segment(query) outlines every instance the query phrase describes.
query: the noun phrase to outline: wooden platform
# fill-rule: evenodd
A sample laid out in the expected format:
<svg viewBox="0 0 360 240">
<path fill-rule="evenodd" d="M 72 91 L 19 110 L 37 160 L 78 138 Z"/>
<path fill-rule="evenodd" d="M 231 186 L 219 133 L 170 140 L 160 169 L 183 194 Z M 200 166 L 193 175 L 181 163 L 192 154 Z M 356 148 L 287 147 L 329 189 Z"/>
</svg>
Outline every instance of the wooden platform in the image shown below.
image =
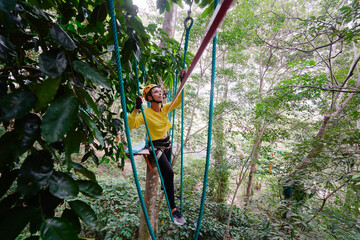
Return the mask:
<svg viewBox="0 0 360 240">
<path fill-rule="evenodd" d="M 151 171 L 151 172 L 155 174 L 155 172 L 151 164 L 150 163 L 148 156 L 150 156 L 149 148 L 148 150 L 146 147 L 146 143 L 144 142 L 142 142 L 138 144 L 133 146 L 132 148 L 133 152 L 133 155 L 142 155 L 145 159 L 149 168 Z M 128 149 L 125 149 L 125 153 L 128 157 L 129 156 L 129 152 Z"/>
<path fill-rule="evenodd" d="M 132 146 L 133 154 L 136 155 L 150 155 L 150 153 L 148 149 L 146 147 L 146 143 L 144 142 L 142 142 L 136 145 Z M 128 155 L 129 155 L 128 149 L 125 149 L 125 154 Z"/>
</svg>

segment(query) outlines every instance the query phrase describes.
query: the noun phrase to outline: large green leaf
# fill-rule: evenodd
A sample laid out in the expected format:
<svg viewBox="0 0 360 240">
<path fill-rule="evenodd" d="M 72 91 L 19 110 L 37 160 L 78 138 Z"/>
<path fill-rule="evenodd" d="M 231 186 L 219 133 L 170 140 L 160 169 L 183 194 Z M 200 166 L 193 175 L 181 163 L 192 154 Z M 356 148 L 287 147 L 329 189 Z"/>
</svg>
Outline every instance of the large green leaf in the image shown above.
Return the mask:
<svg viewBox="0 0 360 240">
<path fill-rule="evenodd" d="M 42 72 L 46 75 L 52 78 L 56 78 L 60 76 L 66 68 L 67 64 L 66 56 L 65 56 L 63 52 L 59 52 L 56 51 L 52 52 L 43 52 L 39 57 L 39 67 L 41 71 Z"/>
<path fill-rule="evenodd" d="M 40 227 L 43 221 L 43 214 L 42 216 L 41 212 L 37 212 L 39 213 L 34 214 L 31 219 L 30 222 L 29 229 L 30 233 L 34 234 L 38 232 L 40 229 Z"/>
<path fill-rule="evenodd" d="M 150 37 L 147 34 L 143 25 L 139 20 L 139 19 L 134 16 L 129 19 L 129 23 L 130 25 L 136 32 L 144 37 Z"/>
<path fill-rule="evenodd" d="M 35 92 L 36 97 L 37 95 L 37 100 L 35 104 L 35 111 L 37 111 L 47 106 L 54 98 L 56 94 L 59 87 L 61 81 L 61 77 L 57 77 L 59 78 L 49 78 L 44 81 L 37 86 Z"/>
<path fill-rule="evenodd" d="M 2 96 L 0 99 L 0 109 L 3 115 L 0 119 L 5 120 L 10 120 L 15 118 L 19 118 L 27 114 L 30 110 L 32 106 L 36 99 L 36 97 L 30 92 L 23 91 L 19 92 L 14 92 L 8 95 Z"/>
<path fill-rule="evenodd" d="M 0 141 L 0 172 L 2 172 L 4 167 L 8 164 L 10 164 L 13 162 L 34 144 L 35 140 L 39 139 L 40 135 L 39 127 L 40 125 L 40 118 L 35 114 L 31 113 L 21 118 L 16 119 L 14 126 L 14 130 L 6 133 L 1 136 Z"/>
<path fill-rule="evenodd" d="M 97 218 L 95 213 L 89 205 L 84 202 L 79 200 L 77 200 L 69 202 L 69 204 L 71 208 L 81 219 L 84 222 L 88 225 L 91 226 L 95 226 Z"/>
<path fill-rule="evenodd" d="M 16 160 L 17 159 L 16 152 L 16 146 L 15 142 L 16 142 L 18 138 L 18 134 L 14 131 L 13 131 L 3 134 L 0 138 L 0 172 L 3 172 L 7 165 L 11 166 Z"/>
<path fill-rule="evenodd" d="M 86 78 L 93 82 L 93 83 L 98 84 L 103 87 L 107 89 L 111 89 L 111 84 L 109 80 L 103 76 L 103 75 L 93 68 L 88 64 L 84 62 L 80 61 L 75 61 L 74 60 L 73 65 L 74 70 L 80 73 Z"/>
<path fill-rule="evenodd" d="M 16 145 L 14 148 L 17 157 L 21 155 L 27 150 L 31 147 L 33 146 L 34 142 L 40 138 L 40 128 L 41 120 L 36 114 L 30 113 L 25 116 L 16 120 L 14 126 L 15 130 L 18 134 L 18 137 L 15 143 Z"/>
<path fill-rule="evenodd" d="M 47 143 L 51 143 L 57 141 L 67 133 L 73 123 L 77 113 L 79 105 L 77 99 L 73 96 L 64 96 L 55 100 L 52 105 L 48 108 L 41 124 L 41 129 L 42 135 Z"/>
<path fill-rule="evenodd" d="M 55 24 L 51 27 L 50 31 L 50 35 L 57 43 L 61 45 L 67 50 L 72 50 L 76 48 L 77 47 L 73 40 L 70 37 L 61 27 L 60 25 L 56 24 Z"/>
<path fill-rule="evenodd" d="M 49 152 L 43 150 L 41 151 L 37 151 L 28 156 L 25 160 L 20 169 L 20 174 L 18 180 L 18 190 L 24 195 L 33 195 L 37 193 L 41 188 L 47 184 L 53 171 L 53 166 L 54 162 Z"/>
<path fill-rule="evenodd" d="M 78 90 L 80 96 L 84 99 L 86 100 L 86 102 L 91 108 L 97 116 L 98 117 L 100 117 L 100 113 L 96 104 L 92 98 L 89 94 L 88 92 L 81 88 L 78 88 L 79 92 Z"/>
<path fill-rule="evenodd" d="M 19 170 L 17 169 L 10 171 L 3 171 L 1 172 L 0 181 L 0 198 L 4 195 L 11 186 L 15 180 L 19 173 Z"/>
<path fill-rule="evenodd" d="M 65 173 L 61 172 L 55 171 L 50 178 L 49 183 L 49 189 L 52 194 L 57 197 L 61 199 L 71 199 L 76 198 L 79 192 L 79 187 L 77 183 L 72 177 Z"/>
<path fill-rule="evenodd" d="M 106 18 L 107 15 L 106 6 L 105 4 L 100 4 L 95 7 L 91 15 L 89 23 L 95 26 L 97 22 L 103 22 Z"/>
<path fill-rule="evenodd" d="M 10 63 L 13 58 L 17 56 L 17 53 L 14 45 L 8 39 L 1 35 L 0 36 L 0 61 L 7 62 L 5 63 Z M 5 0 L 1 0 L 3 1 Z M 0 3 L 1 4 L 1 1 Z M 1 9 L 1 6 L 0 7 Z"/>
<path fill-rule="evenodd" d="M 73 168 L 75 171 L 80 173 L 92 181 L 96 181 L 96 175 L 91 171 L 87 169 L 83 166 L 80 164 L 74 162 L 73 164 Z"/>
<path fill-rule="evenodd" d="M 70 166 L 72 165 L 71 154 L 74 153 L 78 153 L 80 149 L 81 137 L 81 133 L 77 131 L 69 131 L 65 139 L 65 152 L 66 162 L 68 166 Z"/>
<path fill-rule="evenodd" d="M 64 3 L 60 5 L 59 9 L 61 13 L 61 18 L 59 19 L 59 23 L 62 24 L 67 24 L 70 20 L 70 19 L 76 15 L 76 12 L 73 5 L 74 4 Z"/>
<path fill-rule="evenodd" d="M 55 196 L 50 192 L 49 188 L 45 188 L 45 189 L 40 191 L 36 196 L 34 196 L 31 202 L 37 207 L 41 207 L 42 211 L 42 218 L 44 219 L 55 216 L 55 211 L 58 206 L 64 202 L 63 199 L 61 199 Z"/>
<path fill-rule="evenodd" d="M 93 135 L 99 142 L 103 147 L 104 145 L 104 141 L 103 137 L 101 133 L 98 129 L 95 123 L 91 120 L 87 114 L 87 113 L 82 110 L 81 113 L 82 118 L 86 123 L 90 129 Z"/>
<path fill-rule="evenodd" d="M 67 154 L 78 153 L 80 149 L 81 137 L 81 132 L 77 131 L 72 131 L 68 133 L 65 140 L 65 153 Z"/>
<path fill-rule="evenodd" d="M 68 220 L 71 225 L 77 234 L 79 234 L 81 230 L 81 225 L 78 217 L 73 211 L 69 209 L 65 209 L 62 214 L 61 217 L 63 219 L 64 219 Z"/>
<path fill-rule="evenodd" d="M 61 218 L 56 217 L 52 217 L 45 220 L 42 224 L 40 230 L 42 239 L 63 240 L 75 240 L 79 239 L 75 231 L 71 225 L 68 220 Z"/>
<path fill-rule="evenodd" d="M 38 211 L 36 208 L 32 207 L 17 207 L 10 210 L 5 211 L 0 213 L 0 235 L 2 240 L 11 240 L 16 239 L 16 238 L 21 232 L 30 220 L 33 214 L 37 212 Z"/>
<path fill-rule="evenodd" d="M 87 196 L 97 198 L 101 196 L 102 194 L 102 190 L 101 186 L 97 183 L 93 181 L 82 180 L 78 180 L 77 182 L 79 186 L 80 192 Z"/>
</svg>

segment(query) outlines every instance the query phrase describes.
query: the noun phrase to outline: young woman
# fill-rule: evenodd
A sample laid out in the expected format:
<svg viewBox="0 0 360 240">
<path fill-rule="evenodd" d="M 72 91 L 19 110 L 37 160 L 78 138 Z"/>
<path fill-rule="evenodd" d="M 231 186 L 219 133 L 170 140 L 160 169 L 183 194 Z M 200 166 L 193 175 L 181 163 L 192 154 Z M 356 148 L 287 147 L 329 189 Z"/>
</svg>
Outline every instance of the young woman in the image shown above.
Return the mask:
<svg viewBox="0 0 360 240">
<path fill-rule="evenodd" d="M 163 98 L 163 92 L 159 85 L 151 84 L 146 87 L 143 91 L 143 98 L 151 103 L 151 107 L 144 110 L 146 120 L 148 124 L 151 137 L 154 146 L 162 176 L 163 178 L 170 205 L 172 212 L 174 223 L 178 225 L 182 225 L 186 223 L 186 221 L 176 207 L 174 199 L 174 173 L 171 164 L 169 163 L 171 142 L 168 132 L 172 125 L 171 124 L 168 118 L 168 113 L 181 104 L 182 95 L 179 96 L 170 109 L 171 103 L 162 104 Z M 143 114 L 137 114 L 141 107 L 142 101 L 141 97 L 136 97 L 136 106 L 133 112 L 128 117 L 129 125 L 130 129 L 138 128 L 140 126 L 144 123 Z M 181 71 L 181 77 L 185 76 L 185 71 Z"/>
</svg>

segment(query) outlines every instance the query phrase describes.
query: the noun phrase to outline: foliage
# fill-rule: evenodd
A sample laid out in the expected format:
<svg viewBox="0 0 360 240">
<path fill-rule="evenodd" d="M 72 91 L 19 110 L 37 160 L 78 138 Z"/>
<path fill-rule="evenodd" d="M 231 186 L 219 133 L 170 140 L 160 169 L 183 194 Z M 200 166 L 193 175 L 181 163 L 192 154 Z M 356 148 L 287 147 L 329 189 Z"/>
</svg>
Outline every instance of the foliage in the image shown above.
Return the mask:
<svg viewBox="0 0 360 240">
<path fill-rule="evenodd" d="M 140 208 L 137 199 L 137 193 L 133 181 L 126 180 L 121 178 L 115 179 L 104 178 L 98 180 L 103 189 L 103 196 L 99 199 L 85 201 L 92 206 L 99 217 L 99 221 L 96 227 L 85 226 L 81 235 L 85 237 L 98 237 L 104 239 L 136 239 L 138 235 L 139 222 L 138 219 Z M 185 193 L 186 198 L 184 201 L 184 215 L 189 224 L 179 227 L 170 222 L 168 215 L 168 211 L 166 207 L 161 208 L 159 220 L 159 230 L 158 237 L 161 239 L 186 239 L 190 238 L 194 235 L 196 228 L 197 216 L 199 209 L 199 195 L 191 196 L 187 190 Z M 237 239 L 253 239 L 252 236 L 258 236 L 260 239 L 268 234 L 269 227 L 267 221 L 242 210 L 240 208 L 236 208 L 233 213 L 231 235 Z M 217 220 L 217 214 L 211 211 L 205 211 L 202 223 L 203 227 L 201 228 L 200 239 L 220 239 L 223 235 L 224 225 Z M 214 202 L 209 198 L 206 201 L 205 209 L 219 208 L 218 204 Z M 223 215 L 226 216 L 229 210 L 225 205 Z"/>
<path fill-rule="evenodd" d="M 82 233 L 87 237 L 99 237 L 102 239 L 136 239 L 138 236 L 140 205 L 139 207 L 137 192 L 134 184 L 127 180 L 121 178 L 113 179 L 106 178 L 99 181 L 103 189 L 103 194 L 102 198 L 91 201 L 89 203 L 93 208 L 99 219 L 98 223 L 96 227 L 86 227 Z"/>
<path fill-rule="evenodd" d="M 97 224 L 97 218 L 93 210 L 84 199 L 79 199 L 79 192 L 90 198 L 98 198 L 102 193 L 102 189 L 99 185 L 93 172 L 84 167 L 82 163 L 90 159 L 96 164 L 124 159 L 123 145 L 119 141 L 123 133 L 122 121 L 112 109 L 118 95 L 116 91 L 117 79 L 114 62 L 110 60 L 114 52 L 106 1 L 72 0 L 60 1 L 24 0 L 0 0 L 0 120 L 2 124 L 0 142 L 1 197 L 0 210 L 1 235 L 7 239 L 15 239 L 27 224 L 32 237 L 51 238 L 58 235 L 65 239 L 77 239 L 79 219 L 91 227 Z M 150 79 L 155 82 L 159 76 L 171 86 L 172 77 L 168 76 L 176 67 L 176 50 L 179 44 L 174 40 L 169 38 L 155 25 L 144 27 L 137 15 L 137 7 L 130 1 L 115 1 L 119 41 L 123 71 L 129 80 L 125 81 L 126 98 L 131 107 L 136 94 L 132 63 L 135 57 L 143 64 L 148 63 Z M 165 55 L 150 38 L 154 41 L 164 41 L 168 47 Z M 81 153 L 81 163 L 76 161 L 73 154 Z M 100 160 L 98 156 L 100 151 L 105 151 Z M 64 211 L 57 211 L 57 207 L 62 207 Z"/>
</svg>

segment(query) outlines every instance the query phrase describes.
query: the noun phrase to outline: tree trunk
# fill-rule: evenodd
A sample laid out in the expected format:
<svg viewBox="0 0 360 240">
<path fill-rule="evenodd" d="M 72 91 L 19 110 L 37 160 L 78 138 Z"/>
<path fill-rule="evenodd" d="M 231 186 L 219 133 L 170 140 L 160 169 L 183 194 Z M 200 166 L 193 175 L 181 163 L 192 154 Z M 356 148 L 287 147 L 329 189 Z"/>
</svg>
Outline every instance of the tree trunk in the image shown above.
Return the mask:
<svg viewBox="0 0 360 240">
<path fill-rule="evenodd" d="M 254 177 L 255 176 L 254 174 L 257 166 L 256 161 L 258 160 L 259 156 L 259 150 L 261 147 L 262 143 L 261 139 L 260 142 L 255 144 L 259 145 L 254 147 L 256 148 L 252 157 L 251 166 L 249 174 L 247 187 L 246 192 L 246 198 L 248 202 L 252 194 L 252 190 Z M 260 138 L 262 137 L 261 135 Z"/>
<path fill-rule="evenodd" d="M 162 26 L 164 32 L 167 33 L 170 38 L 173 38 L 175 34 L 176 25 L 177 13 L 178 4 L 173 4 L 171 9 L 169 12 L 165 12 L 164 18 L 163 27 Z M 163 41 L 162 43 L 161 41 L 160 48 L 164 48 L 166 47 Z"/>
<path fill-rule="evenodd" d="M 155 209 L 156 204 L 158 189 L 159 181 L 158 172 L 153 173 L 147 165 L 146 176 L 146 182 L 144 198 L 145 203 L 150 222 L 156 234 L 158 231 L 158 220 L 156 216 L 156 207 Z M 143 212 L 141 210 L 140 222 L 139 235 L 139 239 L 150 240 L 151 240 L 151 238 Z"/>
<path fill-rule="evenodd" d="M 213 143 L 215 146 L 213 157 L 215 161 L 214 168 L 214 174 L 213 178 L 215 182 L 214 197 L 215 202 L 220 203 L 224 203 L 226 200 L 226 196 L 229 188 L 228 183 L 229 169 L 226 156 L 226 147 L 224 135 L 226 135 L 225 128 L 225 122 L 224 118 L 214 122 L 213 129 L 213 136 L 214 138 Z M 227 98 L 229 89 L 229 79 L 225 75 L 224 82 L 225 87 L 223 92 L 217 90 L 217 94 L 222 94 L 220 103 L 227 102 Z M 224 211 L 221 207 L 218 210 L 218 219 L 222 221 L 221 216 Z M 225 62 L 225 54 L 223 54 L 222 64 L 224 69 L 226 69 Z M 216 108 L 223 107 L 219 104 Z M 220 112 L 224 111 L 222 108 Z M 220 84 L 217 85 L 219 88 Z"/>
<path fill-rule="evenodd" d="M 159 180 L 158 173 L 154 174 L 147 167 L 146 183 L 145 194 L 144 198 L 147 210 L 149 215 L 150 221 L 156 235 L 157 235 L 158 231 L 158 224 L 159 210 L 160 206 L 157 206 L 157 201 Z M 169 12 L 165 12 L 164 20 L 163 25 L 163 31 L 167 33 L 170 38 L 173 38 L 175 34 L 175 30 L 177 15 L 177 8 L 178 8 L 177 4 L 173 4 L 171 9 Z M 150 239 L 150 238 L 145 219 L 142 213 L 140 221 L 139 239 Z M 166 48 L 164 42 L 161 42 L 160 45 L 161 48 Z M 162 201 L 162 194 L 159 201 L 159 205 L 161 205 Z M 159 79 L 159 84 L 163 85 L 162 79 Z"/>
</svg>

